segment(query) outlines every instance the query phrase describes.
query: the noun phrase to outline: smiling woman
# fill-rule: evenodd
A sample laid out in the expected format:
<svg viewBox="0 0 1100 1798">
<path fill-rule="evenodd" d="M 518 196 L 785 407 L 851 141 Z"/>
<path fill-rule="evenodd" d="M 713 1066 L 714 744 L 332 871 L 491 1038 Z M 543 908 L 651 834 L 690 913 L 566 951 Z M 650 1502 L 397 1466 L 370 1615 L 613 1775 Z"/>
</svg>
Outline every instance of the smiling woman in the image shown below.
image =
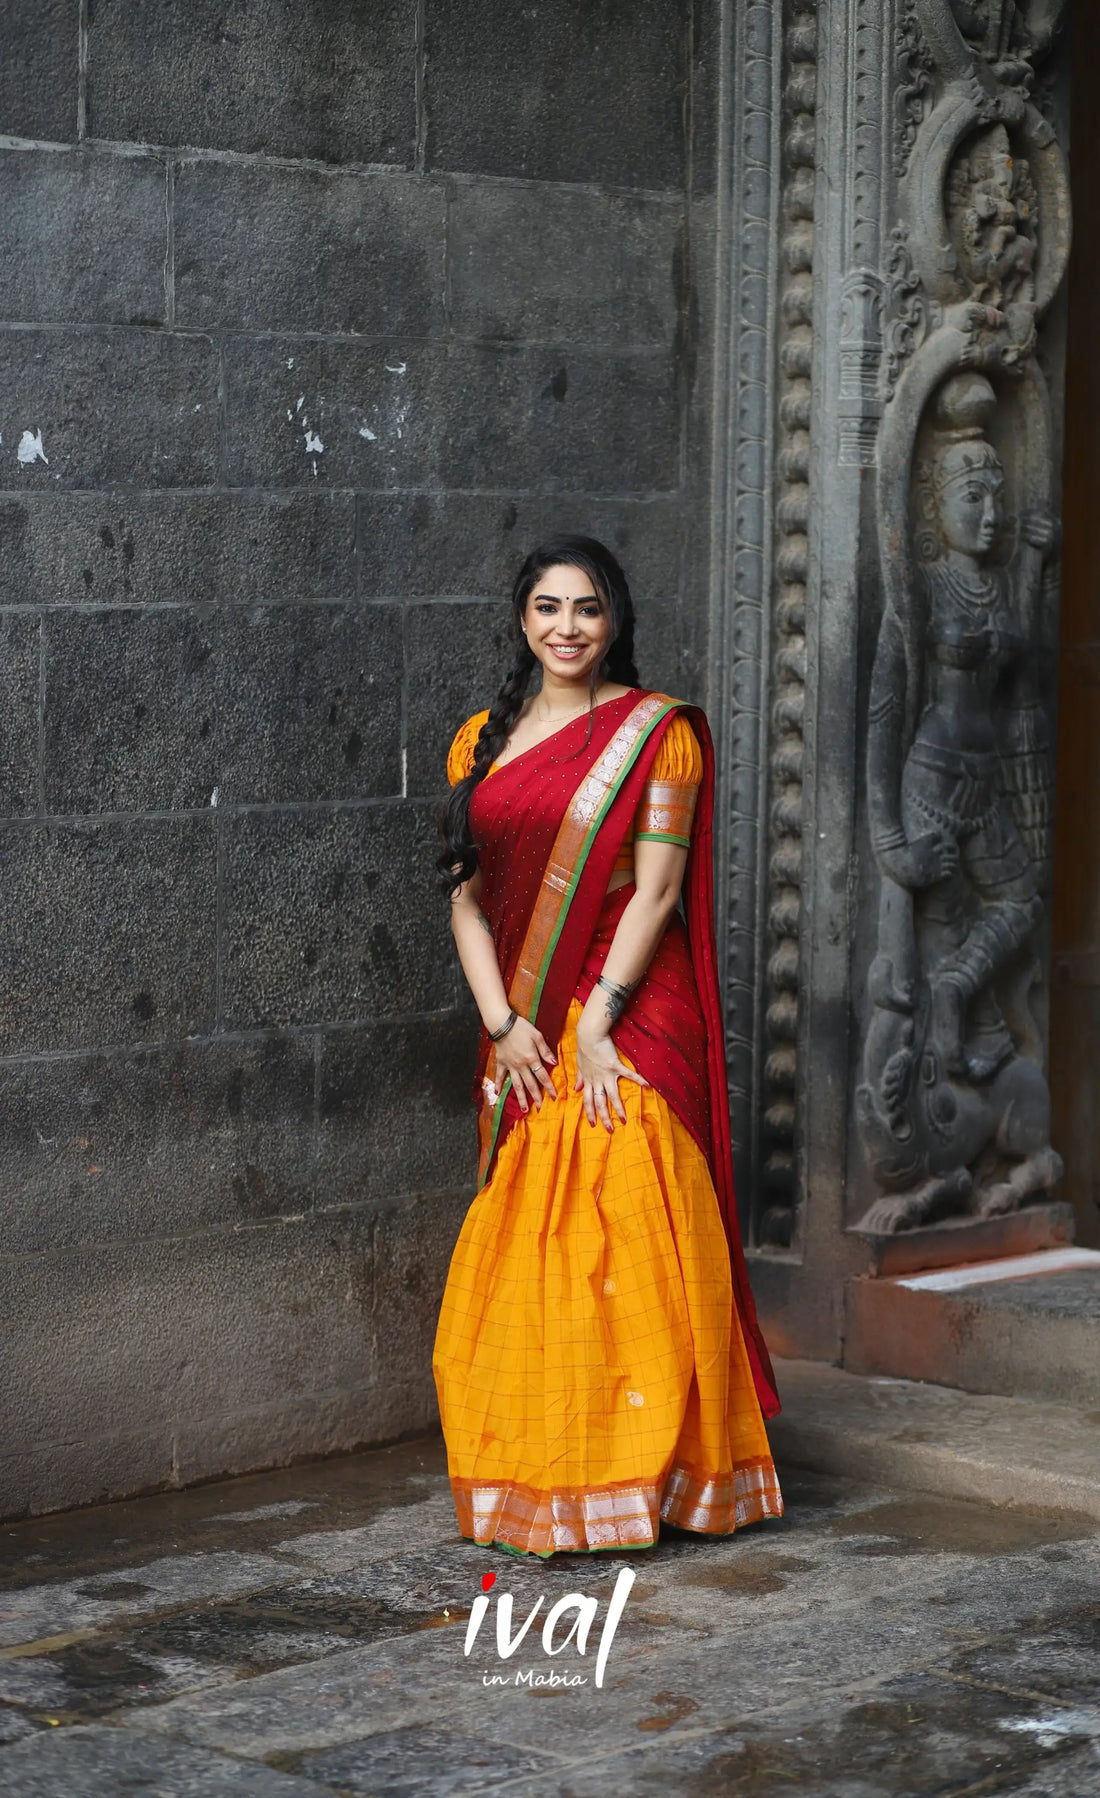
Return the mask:
<svg viewBox="0 0 1100 1798">
<path fill-rule="evenodd" d="M 455 944 L 484 1024 L 475 1085 L 482 1183 L 454 1251 L 433 1360 L 456 1508 L 464 1535 L 522 1553 L 650 1546 L 664 1521 L 717 1534 L 783 1510 L 761 1415 L 778 1409 L 767 1352 L 759 1335 L 737 1230 L 713 930 L 711 842 L 713 751 L 703 713 L 639 685 L 633 661 L 633 606 L 624 573 L 607 549 L 587 537 L 558 537 L 529 556 L 512 591 L 517 658 L 492 707 L 463 724 L 450 750 L 440 872 L 451 898 Z M 527 696 L 536 665 L 542 686 Z"/>
</svg>

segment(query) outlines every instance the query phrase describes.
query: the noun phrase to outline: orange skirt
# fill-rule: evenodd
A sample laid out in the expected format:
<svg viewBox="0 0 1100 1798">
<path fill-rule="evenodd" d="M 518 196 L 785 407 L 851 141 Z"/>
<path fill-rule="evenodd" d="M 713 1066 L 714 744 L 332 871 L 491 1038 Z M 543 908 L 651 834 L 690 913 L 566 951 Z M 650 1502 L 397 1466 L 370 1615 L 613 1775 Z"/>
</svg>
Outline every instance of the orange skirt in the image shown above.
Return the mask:
<svg viewBox="0 0 1100 1798">
<path fill-rule="evenodd" d="M 727 1245 L 707 1159 L 656 1090 L 620 1079 L 619 1091 L 628 1119 L 611 1133 L 586 1121 L 581 1093 L 573 1093 L 579 1001 L 570 1005 L 553 1076 L 558 1096 L 514 1126 L 499 1150 L 493 1176 L 471 1205 L 452 1258 L 436 1337 L 433 1364 L 459 1527 L 465 1537 L 543 1556 L 556 1552 L 645 1547 L 657 1540 L 660 1519 L 687 1529 L 718 1533 L 783 1512 L 782 1501 L 733 1299 Z"/>
</svg>

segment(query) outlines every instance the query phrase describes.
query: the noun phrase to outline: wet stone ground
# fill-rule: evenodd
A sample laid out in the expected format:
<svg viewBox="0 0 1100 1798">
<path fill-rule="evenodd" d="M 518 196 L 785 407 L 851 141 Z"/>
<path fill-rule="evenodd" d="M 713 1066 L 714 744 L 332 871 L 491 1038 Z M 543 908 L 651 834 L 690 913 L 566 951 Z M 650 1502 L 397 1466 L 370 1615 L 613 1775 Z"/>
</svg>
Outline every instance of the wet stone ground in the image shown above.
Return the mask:
<svg viewBox="0 0 1100 1798">
<path fill-rule="evenodd" d="M 440 1442 L 432 1441 L 0 1528 L 0 1787 L 5 1798 L 414 1798 L 489 1793 L 525 1798 L 616 1798 L 616 1794 L 836 1798 L 1089 1798 L 1100 1793 L 1100 1531 L 1094 1521 L 885 1491 L 787 1470 L 787 1518 L 716 1542 L 672 1532 L 646 1554 L 524 1562 L 474 1548 L 457 1537 Z M 587 1651 L 545 1655 L 540 1632 L 549 1605 L 572 1590 L 599 1601 Z M 608 1600 L 624 1566 L 636 1575 L 598 1689 L 594 1666 Z M 497 1657 L 495 1627 L 500 1594 L 514 1598 L 513 1633 L 543 1596 L 536 1622 L 510 1660 Z M 486 1621 L 468 1660 L 462 1653 L 469 1614 L 488 1572 L 496 1573 Z"/>
</svg>

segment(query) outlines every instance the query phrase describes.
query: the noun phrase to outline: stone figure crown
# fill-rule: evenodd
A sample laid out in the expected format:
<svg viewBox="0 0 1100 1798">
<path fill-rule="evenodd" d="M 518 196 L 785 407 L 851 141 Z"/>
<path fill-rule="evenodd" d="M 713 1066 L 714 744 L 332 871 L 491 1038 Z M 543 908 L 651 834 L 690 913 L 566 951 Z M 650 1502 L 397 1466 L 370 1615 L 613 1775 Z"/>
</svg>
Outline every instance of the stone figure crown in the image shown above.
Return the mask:
<svg viewBox="0 0 1100 1798">
<path fill-rule="evenodd" d="M 943 385 L 938 396 L 934 414 L 939 442 L 929 472 L 931 487 L 937 496 L 956 481 L 980 469 L 1002 472 L 1000 459 L 984 432 L 996 406 L 996 394 L 985 376 L 971 373 L 953 376 Z"/>
</svg>

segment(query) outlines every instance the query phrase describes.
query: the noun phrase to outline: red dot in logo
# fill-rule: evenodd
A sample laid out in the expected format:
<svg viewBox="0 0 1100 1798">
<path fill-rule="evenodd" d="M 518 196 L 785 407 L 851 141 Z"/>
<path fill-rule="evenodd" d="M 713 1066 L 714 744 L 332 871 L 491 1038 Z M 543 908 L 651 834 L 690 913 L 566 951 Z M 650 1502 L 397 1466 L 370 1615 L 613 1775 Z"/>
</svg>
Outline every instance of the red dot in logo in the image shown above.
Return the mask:
<svg viewBox="0 0 1100 1798">
<path fill-rule="evenodd" d="M 493 1571 L 482 1575 L 481 1584 L 483 1592 L 487 1592 L 491 1590 L 496 1580 L 496 1575 Z"/>
</svg>

